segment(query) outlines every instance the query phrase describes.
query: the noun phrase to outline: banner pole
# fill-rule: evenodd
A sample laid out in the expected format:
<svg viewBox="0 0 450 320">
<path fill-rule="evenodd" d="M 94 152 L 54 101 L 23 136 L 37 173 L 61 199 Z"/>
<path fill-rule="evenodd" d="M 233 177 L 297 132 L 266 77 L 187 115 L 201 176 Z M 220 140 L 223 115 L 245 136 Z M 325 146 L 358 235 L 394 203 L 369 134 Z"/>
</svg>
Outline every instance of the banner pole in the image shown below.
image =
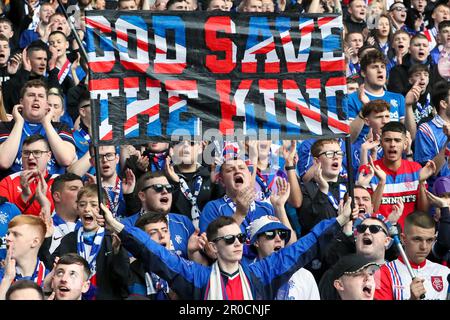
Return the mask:
<svg viewBox="0 0 450 320">
<path fill-rule="evenodd" d="M 352 210 L 355 206 L 354 197 L 354 183 L 353 170 L 352 161 L 351 144 L 351 140 L 350 136 L 346 136 L 348 137 L 345 137 L 346 157 L 347 163 L 347 186 L 348 194 L 351 198 L 352 199 L 351 206 Z"/>
<path fill-rule="evenodd" d="M 96 175 L 97 185 L 98 199 L 99 205 L 103 203 L 101 178 L 100 169 L 100 163 L 98 153 L 98 144 L 94 137 L 98 137 L 97 130 L 98 130 L 94 125 L 94 118 L 96 114 L 93 103 L 91 98 L 91 134 L 94 136 L 90 138 L 92 138 L 94 154 Z M 68 15 L 66 10 L 63 5 L 61 0 L 57 0 L 58 3 L 69 25 L 71 31 L 74 36 L 77 43 L 79 47 L 79 52 L 86 62 L 88 68 L 88 57 L 87 53 L 79 36 L 69 16 Z"/>
</svg>

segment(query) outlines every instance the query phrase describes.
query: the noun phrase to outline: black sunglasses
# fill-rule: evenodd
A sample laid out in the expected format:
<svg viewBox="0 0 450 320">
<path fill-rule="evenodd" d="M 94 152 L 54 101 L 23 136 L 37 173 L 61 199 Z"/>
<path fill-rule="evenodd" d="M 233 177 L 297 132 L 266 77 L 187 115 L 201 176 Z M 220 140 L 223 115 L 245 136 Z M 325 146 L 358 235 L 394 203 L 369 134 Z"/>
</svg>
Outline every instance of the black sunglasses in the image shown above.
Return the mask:
<svg viewBox="0 0 450 320">
<path fill-rule="evenodd" d="M 268 240 L 272 240 L 276 237 L 277 233 L 281 240 L 286 240 L 288 236 L 289 232 L 286 230 L 270 230 L 272 231 L 267 231 L 263 233 Z"/>
<path fill-rule="evenodd" d="M 381 231 L 387 235 L 388 235 L 387 233 L 382 226 L 378 225 L 374 225 L 358 224 L 360 225 L 356 226 L 356 229 L 358 233 L 363 233 L 369 228 L 370 233 L 375 234 Z"/>
<path fill-rule="evenodd" d="M 174 191 L 174 187 L 170 184 L 153 184 L 155 185 L 151 185 L 144 187 L 141 191 L 143 192 L 149 189 L 150 188 L 154 189 L 157 193 L 161 193 L 163 190 L 164 188 L 168 193 L 172 193 Z"/>
<path fill-rule="evenodd" d="M 231 245 L 235 243 L 236 237 L 241 244 L 245 242 L 246 238 L 246 235 L 242 233 L 240 233 L 236 235 L 228 235 L 220 237 L 217 238 L 212 241 L 215 242 L 215 243 L 223 239 L 226 245 Z"/>
</svg>

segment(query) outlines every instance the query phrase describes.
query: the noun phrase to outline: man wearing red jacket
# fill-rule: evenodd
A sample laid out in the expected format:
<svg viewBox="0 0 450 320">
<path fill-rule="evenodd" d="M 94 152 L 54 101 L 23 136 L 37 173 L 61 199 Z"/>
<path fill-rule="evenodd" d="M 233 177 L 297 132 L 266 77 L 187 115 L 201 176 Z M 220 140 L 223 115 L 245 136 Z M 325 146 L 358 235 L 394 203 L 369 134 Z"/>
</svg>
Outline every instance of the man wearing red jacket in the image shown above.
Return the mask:
<svg viewBox="0 0 450 320">
<path fill-rule="evenodd" d="M 4 178 L 0 183 L 0 196 L 7 198 L 9 202 L 14 203 L 20 210 L 24 214 L 39 215 L 41 210 L 39 203 L 35 198 L 35 194 L 40 173 L 44 178 L 48 185 L 46 197 L 51 201 L 51 213 L 54 209 L 53 200 L 51 194 L 51 186 L 57 175 L 49 175 L 47 171 L 47 164 L 51 158 L 51 152 L 47 140 L 41 135 L 32 135 L 25 139 L 22 146 L 23 171 L 12 174 Z"/>
</svg>

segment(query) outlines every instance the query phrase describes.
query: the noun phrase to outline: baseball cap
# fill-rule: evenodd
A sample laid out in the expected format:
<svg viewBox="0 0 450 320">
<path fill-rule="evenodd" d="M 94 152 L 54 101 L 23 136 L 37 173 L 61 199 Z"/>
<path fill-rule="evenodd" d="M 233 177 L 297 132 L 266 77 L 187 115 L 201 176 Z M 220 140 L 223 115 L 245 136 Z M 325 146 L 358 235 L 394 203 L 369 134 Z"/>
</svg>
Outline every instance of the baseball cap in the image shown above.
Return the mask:
<svg viewBox="0 0 450 320">
<path fill-rule="evenodd" d="M 284 230 L 288 231 L 288 235 L 285 241 L 288 243 L 290 238 L 290 229 L 280 222 L 280 221 L 276 216 L 265 215 L 253 221 L 248 228 L 250 236 L 250 245 L 254 244 L 259 235 L 267 231 L 278 230 Z"/>
<path fill-rule="evenodd" d="M 341 257 L 339 260 L 333 267 L 333 272 L 332 270 L 333 275 L 332 280 L 338 279 L 344 275 L 351 275 L 360 272 L 366 268 L 370 266 L 374 266 L 378 269 L 380 265 L 372 260 L 372 259 L 362 255 L 355 254 L 352 254 Z"/>
<path fill-rule="evenodd" d="M 450 177 L 445 177 L 447 176 L 443 177 L 440 177 L 436 179 L 433 185 L 433 193 L 437 196 L 441 196 L 446 193 L 450 193 Z"/>
</svg>

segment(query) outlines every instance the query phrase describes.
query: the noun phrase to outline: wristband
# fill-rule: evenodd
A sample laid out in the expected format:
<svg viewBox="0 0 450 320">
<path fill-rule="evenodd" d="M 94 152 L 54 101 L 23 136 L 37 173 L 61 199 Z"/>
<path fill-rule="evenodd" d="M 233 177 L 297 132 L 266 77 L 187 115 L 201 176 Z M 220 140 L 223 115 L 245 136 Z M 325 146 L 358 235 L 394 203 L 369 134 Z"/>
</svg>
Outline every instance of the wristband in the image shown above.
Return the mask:
<svg viewBox="0 0 450 320">
<path fill-rule="evenodd" d="M 410 157 L 413 158 L 413 153 L 409 153 L 411 154 L 407 154 L 406 157 Z"/>
<path fill-rule="evenodd" d="M 297 168 L 294 166 L 286 166 L 285 169 L 287 171 L 291 170 L 295 170 Z"/>
<path fill-rule="evenodd" d="M 362 113 L 358 113 L 358 117 L 363 120 L 364 120 L 364 117 L 360 114 Z"/>
</svg>

